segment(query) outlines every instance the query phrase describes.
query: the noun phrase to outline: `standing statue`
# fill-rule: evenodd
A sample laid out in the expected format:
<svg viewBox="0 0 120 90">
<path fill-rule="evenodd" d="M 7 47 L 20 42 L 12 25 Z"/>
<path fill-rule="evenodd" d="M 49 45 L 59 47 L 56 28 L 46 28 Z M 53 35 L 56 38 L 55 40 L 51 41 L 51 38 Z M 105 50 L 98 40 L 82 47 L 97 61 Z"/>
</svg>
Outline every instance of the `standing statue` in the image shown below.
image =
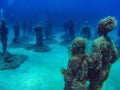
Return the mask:
<svg viewBox="0 0 120 90">
<path fill-rule="evenodd" d="M 1 19 L 0 22 L 0 37 L 2 44 L 3 55 L 6 55 L 7 47 L 7 42 L 8 38 L 7 40 L 8 29 L 6 25 L 6 23 L 4 19 Z"/>
<path fill-rule="evenodd" d="M 89 21 L 85 21 L 85 22 L 82 28 L 80 35 L 81 37 L 89 39 L 91 38 L 91 33 L 90 26 L 88 22 Z"/>
<path fill-rule="evenodd" d="M 62 72 L 64 76 L 65 85 L 64 90 L 87 90 L 86 82 L 87 80 L 88 71 L 88 67 L 87 60 L 88 62 L 88 57 L 85 52 L 86 44 L 86 43 L 85 39 L 81 38 L 77 38 L 73 40 L 71 52 L 72 52 L 72 56 L 69 61 L 68 64 L 68 65 L 67 69 L 63 69 Z"/>
<path fill-rule="evenodd" d="M 51 25 L 48 21 L 45 26 L 45 30 L 44 28 L 45 32 L 44 30 L 46 39 L 52 38 L 51 37 L 52 33 L 52 29 L 51 31 L 52 27 Z"/>
<path fill-rule="evenodd" d="M 13 41 L 15 42 L 19 42 L 18 41 L 20 34 L 20 29 L 19 20 L 16 20 L 15 24 L 13 25 L 14 33 L 14 37 Z"/>
<path fill-rule="evenodd" d="M 35 26 L 34 29 L 34 30 L 36 34 L 36 46 L 42 46 L 43 44 L 43 38 L 42 31 L 43 27 L 42 24 L 39 24 Z"/>
<path fill-rule="evenodd" d="M 75 37 L 74 24 L 73 20 L 69 20 L 68 25 L 69 34 L 70 40 L 73 40 Z"/>
<path fill-rule="evenodd" d="M 102 86 L 104 82 L 108 77 L 110 72 L 111 65 L 118 59 L 118 53 L 115 47 L 115 46 L 112 41 L 108 35 L 108 33 L 114 29 L 116 25 L 117 21 L 114 17 L 109 16 L 100 20 L 97 27 L 97 31 L 100 36 L 99 38 L 98 36 L 98 38 L 94 40 L 93 44 L 93 48 L 91 56 L 92 60 L 90 63 L 92 63 L 93 67 L 92 65 L 90 69 L 89 68 L 89 72 L 88 75 L 90 83 L 89 90 L 101 90 Z"/>
<path fill-rule="evenodd" d="M 24 21 L 22 25 L 23 35 L 23 37 L 26 37 L 27 27 L 27 23 Z"/>
</svg>

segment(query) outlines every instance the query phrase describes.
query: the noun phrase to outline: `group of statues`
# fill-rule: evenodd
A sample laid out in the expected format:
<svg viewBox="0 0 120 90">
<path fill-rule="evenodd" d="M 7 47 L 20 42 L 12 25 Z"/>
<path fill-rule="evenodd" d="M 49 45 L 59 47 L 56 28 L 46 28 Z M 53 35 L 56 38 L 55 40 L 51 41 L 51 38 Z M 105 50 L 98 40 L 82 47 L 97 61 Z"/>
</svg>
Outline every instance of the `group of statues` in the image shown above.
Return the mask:
<svg viewBox="0 0 120 90">
<path fill-rule="evenodd" d="M 0 70 L 8 69 L 12 69 L 16 68 L 22 64 L 27 58 L 28 56 L 20 54 L 14 54 L 10 52 L 7 51 L 7 47 L 14 48 L 21 47 L 22 49 L 22 45 L 24 49 L 30 49 L 36 52 L 47 52 L 51 50 L 51 48 L 49 46 L 45 45 L 44 46 L 43 37 L 44 39 L 43 35 L 43 31 L 44 29 L 45 37 L 45 41 L 46 39 L 49 40 L 47 39 L 53 40 L 51 39 L 50 39 L 52 35 L 51 27 L 51 23 L 50 25 L 48 21 L 43 27 L 43 23 L 39 23 L 33 27 L 33 31 L 35 32 L 35 43 L 34 44 L 28 43 L 25 42 L 29 42 L 34 41 L 34 39 L 33 38 L 27 39 L 25 39 L 30 37 L 28 36 L 32 37 L 29 35 L 28 28 L 28 27 L 25 21 L 21 25 L 18 19 L 16 20 L 14 25 L 13 26 L 13 37 L 12 41 L 8 46 L 8 37 L 7 37 L 9 32 L 8 27 L 7 27 L 5 19 L 1 18 L 0 23 L 0 39 L 2 46 L 2 53 L 0 53 Z M 22 36 L 21 34 L 21 30 L 23 30 L 22 32 Z"/>
<path fill-rule="evenodd" d="M 22 55 L 21 53 L 21 55 L 13 54 L 9 53 L 7 50 L 8 36 L 7 36 L 9 32 L 8 29 L 8 28 L 4 19 L 1 19 L 0 22 L 0 40 L 2 44 L 2 53 L 0 53 L 0 70 L 10 69 L 14 69 L 20 66 L 28 57 L 26 55 Z M 17 41 L 19 35 L 18 31 L 15 31 L 14 34 L 15 35 L 13 40 L 16 41 Z M 17 30 L 19 29 L 18 27 Z"/>
<path fill-rule="evenodd" d="M 65 32 L 65 36 L 71 41 L 73 40 L 71 48 L 71 52 L 72 54 L 70 60 L 69 60 L 67 69 L 63 69 L 62 72 L 64 76 L 65 85 L 64 90 L 101 90 L 102 86 L 104 82 L 107 78 L 109 74 L 111 65 L 119 58 L 118 53 L 112 41 L 108 35 L 109 32 L 113 30 L 116 25 L 117 21 L 114 17 L 109 16 L 100 20 L 97 27 L 97 31 L 99 35 L 99 37 L 93 41 L 92 47 L 92 51 L 89 56 L 85 50 L 86 46 L 87 47 L 85 38 L 89 39 L 91 38 L 91 34 L 90 27 L 88 23 L 88 21 L 86 21 L 81 30 L 80 35 L 82 37 L 75 38 L 74 26 L 74 22 L 71 20 L 67 22 L 65 22 L 64 27 Z M 50 49 L 48 46 L 44 45 L 43 40 L 43 33 L 42 35 L 43 29 L 43 25 L 42 23 L 38 23 L 33 29 L 36 35 L 36 40 L 35 44 L 29 46 L 28 49 L 33 49 L 36 51 L 49 51 Z M 8 29 L 6 25 L 6 23 L 4 19 L 1 19 L 0 24 L 0 37 L 2 44 L 3 55 L 5 56 L 7 51 L 7 39 Z M 13 41 L 16 42 L 18 41 L 20 34 L 20 27 L 18 19 L 13 27 L 14 29 L 14 37 Z M 45 29 L 45 35 L 46 39 L 50 38 L 51 36 L 51 25 L 48 23 L 47 22 Z M 27 27 L 25 21 L 22 27 L 24 34 L 23 33 L 24 37 L 26 32 Z M 86 84 L 88 80 L 90 83 L 91 84 L 87 85 Z"/>
<path fill-rule="evenodd" d="M 22 46 L 22 43 L 24 47 L 25 46 L 25 43 L 28 45 L 25 47 L 26 49 L 30 47 L 28 46 L 30 46 L 28 42 L 30 41 L 25 39 L 29 36 L 29 34 L 28 27 L 26 22 L 24 21 L 20 26 L 20 23 L 18 19 L 17 19 L 14 24 L 13 27 L 13 33 L 14 31 L 13 36 L 14 36 L 11 44 L 9 45 L 13 47 Z M 3 54 L 5 55 L 7 47 L 7 45 L 8 39 L 7 41 L 8 28 L 7 28 L 5 19 L 2 18 L 0 21 L 0 34 L 3 50 Z M 43 46 L 43 24 L 41 23 L 37 25 L 33 28 L 34 33 L 35 31 L 36 38 L 36 42 L 34 46 Z M 45 39 L 47 39 L 51 38 L 52 34 L 52 30 L 51 29 L 52 27 L 50 23 L 48 21 L 45 25 L 44 30 L 45 35 Z M 21 32 L 22 29 L 22 37 L 20 36 Z"/>
<path fill-rule="evenodd" d="M 11 44 L 9 44 L 13 47 L 17 47 L 18 45 L 18 47 L 23 45 L 23 48 L 25 45 L 25 48 L 32 48 L 30 44 L 29 46 L 29 41 L 25 39 L 29 36 L 28 35 L 27 33 L 29 33 L 28 28 L 28 26 L 26 22 L 24 21 L 21 26 L 20 23 L 18 19 L 17 19 L 14 24 L 13 27 L 14 36 Z M 50 44 L 52 42 L 54 42 L 55 44 L 56 40 L 51 39 L 53 33 L 52 32 L 52 28 L 51 24 L 47 21 L 47 23 L 46 23 L 44 28 L 43 23 L 36 25 L 33 29 L 34 33 L 35 31 L 36 38 L 36 42 L 34 46 L 43 46 L 43 38 L 45 35 L 45 39 L 48 40 L 49 40 Z M 62 42 L 69 42 L 70 45 L 71 41 L 75 38 L 75 30 L 74 21 L 72 20 L 67 21 L 69 22 L 65 22 L 64 27 L 64 32 L 65 32 L 64 36 L 65 40 Z M 7 40 L 8 28 L 7 28 L 5 23 L 6 23 L 4 19 L 1 19 L 1 38 L 3 49 L 3 53 L 5 54 L 7 46 Z M 91 38 L 91 34 L 90 27 L 88 23 L 88 21 L 86 21 L 82 28 L 81 33 L 80 31 L 80 36 L 84 38 L 90 39 Z M 23 36 L 22 34 L 22 40 L 20 37 L 21 31 L 22 30 L 23 34 L 22 32 Z M 43 37 L 43 33 L 44 31 L 44 35 Z"/>
<path fill-rule="evenodd" d="M 3 55 L 7 54 L 6 53 L 7 48 L 7 44 L 8 40 L 7 35 L 9 33 L 8 28 L 7 28 L 5 19 L 2 18 L 0 21 L 0 33 L 1 41 L 3 49 Z M 20 27 L 19 22 L 17 19 L 13 27 L 14 31 L 14 35 L 13 42 L 16 42 L 16 44 L 18 40 L 20 35 Z"/>
<path fill-rule="evenodd" d="M 93 42 L 92 47 L 92 51 L 88 56 L 87 53 L 85 50 L 86 46 L 86 39 L 81 37 L 75 38 L 72 43 L 71 49 L 71 53 L 72 53 L 71 57 L 69 60 L 67 69 L 62 69 L 62 73 L 64 77 L 65 85 L 64 90 L 102 90 L 102 86 L 104 82 L 108 77 L 110 72 L 110 68 L 113 63 L 119 58 L 118 53 L 112 41 L 108 35 L 109 32 L 113 30 L 116 25 L 117 21 L 114 17 L 109 16 L 100 20 L 97 27 L 97 31 L 100 36 L 96 39 Z M 89 85 L 86 83 L 89 82 Z"/>
<path fill-rule="evenodd" d="M 71 44 L 71 40 L 72 42 L 75 37 L 75 28 L 74 21 L 73 20 L 69 20 L 65 22 L 64 25 L 64 34 L 60 37 L 63 39 L 64 39 L 61 43 L 62 45 L 66 45 Z M 85 38 L 89 40 L 93 37 L 90 36 L 92 36 L 91 33 L 91 29 L 89 24 L 88 21 L 84 21 L 86 22 L 83 24 L 81 29 L 80 32 L 79 36 Z"/>
</svg>

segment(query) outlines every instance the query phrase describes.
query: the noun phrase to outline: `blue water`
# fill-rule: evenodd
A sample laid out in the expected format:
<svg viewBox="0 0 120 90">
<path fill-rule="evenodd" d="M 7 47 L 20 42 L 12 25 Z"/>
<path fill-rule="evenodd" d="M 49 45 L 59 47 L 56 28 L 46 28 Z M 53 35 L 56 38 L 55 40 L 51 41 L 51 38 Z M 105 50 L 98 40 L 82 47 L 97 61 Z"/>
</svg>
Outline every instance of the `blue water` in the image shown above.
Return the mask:
<svg viewBox="0 0 120 90">
<path fill-rule="evenodd" d="M 89 21 L 92 31 L 92 35 L 94 35 L 94 31 L 96 28 L 97 24 L 100 19 L 109 15 L 113 16 L 118 20 L 118 24 L 114 30 L 110 34 L 110 36 L 114 42 L 117 42 L 118 37 L 117 36 L 118 29 L 120 20 L 120 0 L 0 0 L 0 11 L 1 9 L 3 14 L 0 14 L 0 18 L 3 17 L 5 18 L 10 32 L 9 33 L 9 43 L 12 37 L 12 26 L 17 17 L 22 23 L 25 19 L 29 24 L 30 22 L 32 27 L 38 23 L 38 22 L 42 22 L 44 23 L 48 20 L 50 21 L 53 27 L 54 33 L 58 33 L 56 35 L 58 42 L 60 42 L 59 38 L 58 38 L 61 34 L 63 30 L 63 25 L 65 21 L 71 19 L 73 20 L 75 24 L 75 28 L 76 36 L 80 36 L 78 34 L 80 31 L 81 27 L 86 20 Z M 47 53 L 36 53 L 29 51 L 28 51 L 21 49 L 15 48 L 17 49 L 10 49 L 8 50 L 14 53 L 15 53 L 19 50 L 26 55 L 29 55 L 30 57 L 22 66 L 15 70 L 0 71 L 1 76 L 0 81 L 0 90 L 15 90 L 14 88 L 18 87 L 16 90 L 62 90 L 64 86 L 64 81 L 62 76 L 59 70 L 63 67 L 67 67 L 67 65 L 69 57 L 66 47 L 61 46 L 57 44 L 54 45 L 51 45 L 52 51 Z M 107 80 L 104 84 L 103 86 L 103 90 L 120 90 L 120 73 L 119 68 L 120 64 L 120 60 L 119 60 L 112 66 L 110 74 Z M 87 52 L 90 52 L 89 46 L 88 48 Z M 11 74 L 7 78 L 6 74 Z M 88 42 L 91 44 L 92 41 Z M 18 81 L 16 84 L 16 80 Z M 22 84 L 20 83 L 25 82 Z"/>
<path fill-rule="evenodd" d="M 28 0 L 0 0 L 0 8 L 4 9 L 4 17 L 6 17 L 9 22 L 10 20 L 10 22 L 16 18 L 28 20 L 35 23 L 36 22 L 40 21 L 40 20 L 44 21 L 47 19 L 51 20 L 53 23 L 57 25 L 57 26 L 62 25 L 63 21 L 68 19 L 70 18 L 74 19 L 77 26 L 80 26 L 84 20 L 87 20 L 91 22 L 91 24 L 95 26 L 99 19 L 108 15 L 110 15 L 115 16 L 118 20 L 119 22 L 120 17 L 119 13 L 120 1 L 118 0 L 90 0 L 92 1 L 86 0 Z"/>
</svg>

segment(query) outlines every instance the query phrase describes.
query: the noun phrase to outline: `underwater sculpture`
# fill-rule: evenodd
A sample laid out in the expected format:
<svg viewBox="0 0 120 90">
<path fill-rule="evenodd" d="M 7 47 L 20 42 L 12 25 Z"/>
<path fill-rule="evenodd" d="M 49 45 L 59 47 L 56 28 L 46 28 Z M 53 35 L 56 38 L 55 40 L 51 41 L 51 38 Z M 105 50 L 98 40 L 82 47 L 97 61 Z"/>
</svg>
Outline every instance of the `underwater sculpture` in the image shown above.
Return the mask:
<svg viewBox="0 0 120 90">
<path fill-rule="evenodd" d="M 69 33 L 68 22 L 66 20 L 64 23 L 64 34 L 59 38 L 63 39 L 67 39 L 69 37 Z"/>
<path fill-rule="evenodd" d="M 7 37 L 8 31 L 8 27 L 7 29 L 6 23 L 4 19 L 1 19 L 0 22 L 0 37 L 2 45 L 3 55 L 6 55 L 7 48 L 7 44 L 8 38 Z"/>
<path fill-rule="evenodd" d="M 13 41 L 16 42 L 20 41 L 19 40 L 20 33 L 20 29 L 19 20 L 16 20 L 15 24 L 13 25 L 14 33 L 14 37 Z"/>
<path fill-rule="evenodd" d="M 89 71 L 88 75 L 90 83 L 89 90 L 101 90 L 102 86 L 104 82 L 107 78 L 109 75 L 111 65 L 118 59 L 118 53 L 112 41 L 107 34 L 111 31 L 113 30 L 116 25 L 117 21 L 114 17 L 109 16 L 100 20 L 97 27 L 97 31 L 100 35 L 100 37 L 98 37 L 98 38 L 94 40 L 93 45 L 93 50 L 91 55 L 92 59 L 92 61 L 93 65 L 91 69 L 89 69 Z"/>
<path fill-rule="evenodd" d="M 73 40 L 71 52 L 72 52 L 72 56 L 69 61 L 67 69 L 62 69 L 62 72 L 64 76 L 65 85 L 64 90 L 87 90 L 86 81 L 87 81 L 88 67 L 87 60 L 88 58 L 85 52 L 86 43 L 85 39 L 81 38 L 77 38 Z"/>
<path fill-rule="evenodd" d="M 43 44 L 43 38 L 42 31 L 43 27 L 42 24 L 39 24 L 35 26 L 34 29 L 34 30 L 36 34 L 36 46 L 42 46 Z"/>
<path fill-rule="evenodd" d="M 25 20 L 24 20 L 22 24 L 21 28 L 23 32 L 22 35 L 23 33 L 22 37 L 20 37 L 21 44 L 20 47 L 22 47 L 26 48 L 30 42 L 34 41 L 34 40 L 33 36 L 29 35 L 28 32 L 28 25 Z M 24 45 L 24 46 L 23 47 L 23 45 Z"/>
<path fill-rule="evenodd" d="M 46 39 L 50 38 L 52 33 L 52 29 L 51 31 L 52 27 L 51 24 L 48 22 L 47 22 L 44 29 Z"/>
<path fill-rule="evenodd" d="M 73 20 L 69 20 L 69 21 L 65 23 L 67 25 L 64 25 L 65 30 L 66 29 L 67 35 L 68 36 L 63 35 L 60 37 L 65 39 L 64 40 L 60 42 L 60 44 L 65 46 L 70 44 L 75 37 L 74 24 Z M 65 38 L 63 37 L 65 36 Z"/>
<path fill-rule="evenodd" d="M 23 55 L 9 54 L 11 53 L 7 52 L 7 44 L 8 38 L 7 40 L 8 29 L 6 25 L 6 23 L 4 19 L 1 19 L 0 24 L 0 33 L 3 50 L 3 53 L 0 53 L 0 70 L 9 69 L 14 69 L 21 65 L 27 58 L 27 56 Z"/>
<path fill-rule="evenodd" d="M 88 21 L 85 21 L 84 26 L 83 24 L 82 29 L 80 33 L 80 36 L 84 38 L 90 39 L 91 37 L 91 32 L 90 27 Z"/>
<path fill-rule="evenodd" d="M 44 29 L 45 36 L 44 43 L 49 44 L 53 44 L 58 42 L 54 39 L 53 40 L 53 36 L 52 33 L 53 35 L 52 30 L 52 26 L 47 20 L 47 22 Z"/>
<path fill-rule="evenodd" d="M 27 27 L 27 23 L 25 21 L 22 23 L 22 27 L 21 27 L 23 31 L 23 37 L 26 37 Z"/>
<path fill-rule="evenodd" d="M 20 37 L 20 32 L 21 26 L 20 28 L 19 20 L 17 19 L 13 27 L 14 29 L 14 37 L 12 41 L 9 46 L 11 48 L 21 48 L 19 47 L 26 48 L 31 40 L 32 42 L 33 40 L 33 38 L 25 35 L 26 33 L 27 26 L 25 22 L 24 22 L 22 26 L 23 31 L 23 35 L 24 36 Z"/>
<path fill-rule="evenodd" d="M 74 27 L 74 23 L 73 20 L 69 20 L 68 24 L 69 32 L 70 40 L 73 40 L 75 37 Z"/>
<path fill-rule="evenodd" d="M 51 50 L 51 48 L 46 45 L 43 44 L 43 38 L 42 31 L 43 33 L 42 29 L 43 31 L 43 26 L 40 22 L 40 24 L 36 25 L 33 30 L 34 30 L 34 31 L 36 34 L 36 43 L 34 45 L 30 45 L 25 49 L 31 49 L 35 51 L 36 52 L 47 52 Z"/>
<path fill-rule="evenodd" d="M 30 35 L 34 35 L 34 34 L 33 31 L 34 33 L 33 29 L 33 25 L 32 21 L 28 21 L 27 27 L 28 29 L 28 34 Z"/>
<path fill-rule="evenodd" d="M 9 46 L 10 47 L 14 48 L 21 47 L 22 43 L 21 44 L 22 41 L 20 39 L 20 26 L 18 18 L 13 26 L 14 33 L 14 37 L 12 41 Z"/>
</svg>

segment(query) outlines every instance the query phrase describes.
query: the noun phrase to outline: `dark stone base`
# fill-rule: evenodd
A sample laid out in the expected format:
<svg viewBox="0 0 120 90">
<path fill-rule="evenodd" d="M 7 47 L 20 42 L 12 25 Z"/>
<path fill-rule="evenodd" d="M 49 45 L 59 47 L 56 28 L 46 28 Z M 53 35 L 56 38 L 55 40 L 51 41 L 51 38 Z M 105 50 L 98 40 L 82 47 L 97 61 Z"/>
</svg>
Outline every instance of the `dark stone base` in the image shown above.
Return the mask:
<svg viewBox="0 0 120 90">
<path fill-rule="evenodd" d="M 33 50 L 35 52 L 48 52 L 52 49 L 50 47 L 46 45 L 40 46 L 32 45 L 30 45 L 25 49 L 29 50 Z"/>
<path fill-rule="evenodd" d="M 15 69 L 21 65 L 28 57 L 24 55 L 15 55 L 14 53 L 14 55 L 7 53 L 4 57 L 0 52 L 0 70 L 13 69 Z"/>
<path fill-rule="evenodd" d="M 50 38 L 46 39 L 43 40 L 45 44 L 54 44 L 58 42 L 54 39 Z"/>
</svg>

